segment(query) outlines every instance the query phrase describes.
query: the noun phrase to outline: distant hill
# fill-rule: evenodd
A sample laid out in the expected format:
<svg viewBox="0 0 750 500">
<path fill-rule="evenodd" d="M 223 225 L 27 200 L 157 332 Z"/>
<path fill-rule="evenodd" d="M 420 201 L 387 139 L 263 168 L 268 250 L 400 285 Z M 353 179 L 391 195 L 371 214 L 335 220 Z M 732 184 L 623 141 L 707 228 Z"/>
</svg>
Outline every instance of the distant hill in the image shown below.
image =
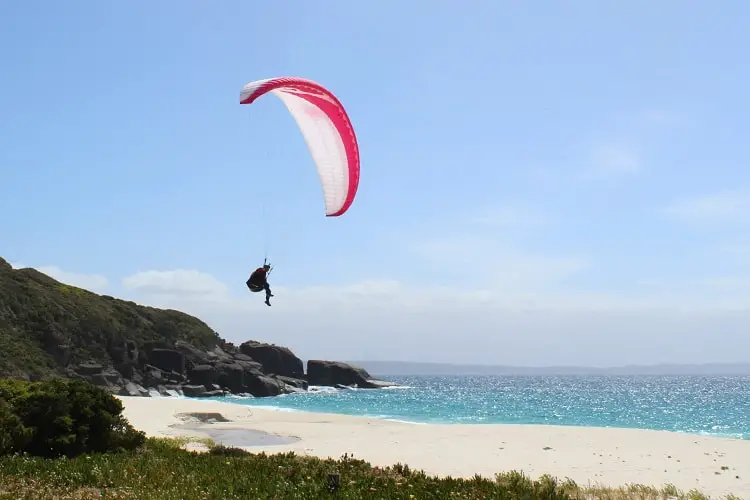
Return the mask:
<svg viewBox="0 0 750 500">
<path fill-rule="evenodd" d="M 349 361 L 355 365 L 363 367 L 370 373 L 377 377 L 405 375 L 505 375 L 509 376 L 554 375 L 604 375 L 617 376 L 640 375 L 750 375 L 750 363 L 728 364 L 688 364 L 634 365 L 604 368 L 573 366 L 533 367 L 478 365 L 394 361 L 360 361 Z"/>
</svg>

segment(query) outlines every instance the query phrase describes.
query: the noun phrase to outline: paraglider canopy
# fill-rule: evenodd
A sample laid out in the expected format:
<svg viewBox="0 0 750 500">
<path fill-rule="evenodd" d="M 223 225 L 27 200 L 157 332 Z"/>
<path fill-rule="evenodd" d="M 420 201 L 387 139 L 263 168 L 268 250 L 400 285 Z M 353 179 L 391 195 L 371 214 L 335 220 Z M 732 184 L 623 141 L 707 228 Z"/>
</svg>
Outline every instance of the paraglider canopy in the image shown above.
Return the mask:
<svg viewBox="0 0 750 500">
<path fill-rule="evenodd" d="M 254 81 L 245 85 L 240 94 L 240 104 L 250 104 L 268 92 L 275 94 L 284 104 L 295 120 L 305 140 L 315 163 L 324 194 L 326 216 L 331 217 L 341 216 L 348 210 L 355 198 L 359 182 L 360 163 L 357 139 L 351 122 L 343 106 L 331 92 L 318 83 L 302 78 L 282 77 Z"/>
</svg>

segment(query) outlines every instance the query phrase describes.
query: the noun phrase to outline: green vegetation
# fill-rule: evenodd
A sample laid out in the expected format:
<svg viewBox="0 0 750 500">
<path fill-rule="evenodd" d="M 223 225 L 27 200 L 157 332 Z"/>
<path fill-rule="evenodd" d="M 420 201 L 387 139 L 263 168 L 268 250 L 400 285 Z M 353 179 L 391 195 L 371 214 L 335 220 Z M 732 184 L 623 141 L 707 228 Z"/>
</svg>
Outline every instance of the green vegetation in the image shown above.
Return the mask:
<svg viewBox="0 0 750 500">
<path fill-rule="evenodd" d="M 672 498 L 697 500 L 707 498 L 695 491 L 685 494 L 670 486 L 660 489 L 636 485 L 617 489 L 581 487 L 569 480 L 561 482 L 547 476 L 535 481 L 517 472 L 498 474 L 495 479 L 476 477 L 471 479 L 437 478 L 400 464 L 385 468 L 374 467 L 364 461 L 346 456 L 338 460 L 303 457 L 290 453 L 270 455 L 249 453 L 240 449 L 213 446 L 207 454 L 182 450 L 182 441 L 150 438 L 138 450 L 125 453 L 88 455 L 74 459 L 46 459 L 15 456 L 0 458 L 0 499 L 87 499 L 91 498 L 130 499 L 287 499 L 311 500 L 326 498 L 348 499 L 517 499 L 663 499 Z"/>
<path fill-rule="evenodd" d="M 132 427 L 122 415 L 122 403 L 105 390 L 79 380 L 52 379 L 42 382 L 29 382 L 18 380 L 0 380 L 0 455 L 19 453 L 42 457 L 74 457 L 86 453 L 98 452 L 102 453 L 134 450 L 144 442 L 146 436 Z"/>
<path fill-rule="evenodd" d="M 131 342 L 138 351 L 149 343 L 170 346 L 177 340 L 183 340 L 200 349 L 208 350 L 223 343 L 219 335 L 199 319 L 178 311 L 157 309 L 97 294 L 59 282 L 31 268 L 15 270 L 0 257 L 0 376 L 32 379 L 65 374 L 64 368 L 69 364 L 92 361 L 108 366 L 117 364 Z"/>
</svg>

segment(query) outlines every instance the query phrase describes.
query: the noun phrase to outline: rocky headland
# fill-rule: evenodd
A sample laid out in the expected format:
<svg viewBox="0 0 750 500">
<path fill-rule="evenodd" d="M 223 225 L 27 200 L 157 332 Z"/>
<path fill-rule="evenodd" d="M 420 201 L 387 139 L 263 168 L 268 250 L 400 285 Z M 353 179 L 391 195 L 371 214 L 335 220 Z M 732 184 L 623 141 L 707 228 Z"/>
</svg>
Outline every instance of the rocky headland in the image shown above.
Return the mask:
<svg viewBox="0 0 750 500">
<path fill-rule="evenodd" d="M 250 340 L 238 345 L 225 340 L 200 319 L 179 311 L 149 307 L 103 295 L 62 283 L 32 268 L 14 269 L 0 257 L 0 376 L 36 380 L 52 377 L 79 378 L 107 388 L 114 394 L 131 396 L 176 395 L 203 397 L 231 394 L 266 397 L 307 390 L 311 386 L 379 388 L 394 384 L 374 379 L 365 369 L 342 362 L 326 360 L 308 360 L 306 364 L 287 347 Z"/>
</svg>

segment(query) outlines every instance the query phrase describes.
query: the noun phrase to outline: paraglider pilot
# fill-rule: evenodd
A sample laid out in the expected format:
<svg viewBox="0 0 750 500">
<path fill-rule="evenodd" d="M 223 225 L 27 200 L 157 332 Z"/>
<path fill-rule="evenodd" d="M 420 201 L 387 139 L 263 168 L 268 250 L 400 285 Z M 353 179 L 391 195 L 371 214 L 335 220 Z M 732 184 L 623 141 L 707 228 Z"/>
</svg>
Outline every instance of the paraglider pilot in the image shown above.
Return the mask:
<svg viewBox="0 0 750 500">
<path fill-rule="evenodd" d="M 250 276 L 246 283 L 247 286 L 251 292 L 259 292 L 265 289 L 266 296 L 265 303 L 267 306 L 271 306 L 269 299 L 274 296 L 271 292 L 269 284 L 267 280 L 267 276 L 271 269 L 271 265 L 264 263 L 263 267 L 257 268 Z"/>
</svg>

